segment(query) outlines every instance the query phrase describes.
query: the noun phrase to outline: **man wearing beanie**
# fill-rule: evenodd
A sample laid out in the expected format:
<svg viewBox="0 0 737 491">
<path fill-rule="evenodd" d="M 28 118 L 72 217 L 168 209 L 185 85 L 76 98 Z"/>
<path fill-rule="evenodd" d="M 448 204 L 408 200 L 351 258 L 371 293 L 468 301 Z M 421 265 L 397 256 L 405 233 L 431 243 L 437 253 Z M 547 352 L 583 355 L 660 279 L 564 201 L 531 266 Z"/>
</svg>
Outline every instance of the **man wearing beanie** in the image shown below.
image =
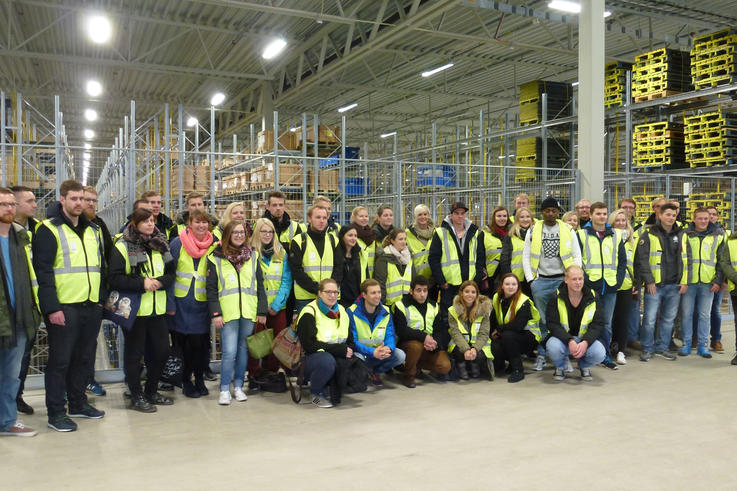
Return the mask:
<svg viewBox="0 0 737 491">
<path fill-rule="evenodd" d="M 582 266 L 580 247 L 571 229 L 558 219 L 560 208 L 556 198 L 548 197 L 543 200 L 541 206 L 542 222 L 537 222 L 526 236 L 523 254 L 523 267 L 526 279 L 530 285 L 535 305 L 540 313 L 540 327 L 543 339 L 547 336 L 546 319 L 547 303 L 563 281 L 566 269 L 572 265 Z M 538 348 L 538 354 L 534 369 L 540 372 L 545 366 L 545 349 L 542 344 Z"/>
</svg>

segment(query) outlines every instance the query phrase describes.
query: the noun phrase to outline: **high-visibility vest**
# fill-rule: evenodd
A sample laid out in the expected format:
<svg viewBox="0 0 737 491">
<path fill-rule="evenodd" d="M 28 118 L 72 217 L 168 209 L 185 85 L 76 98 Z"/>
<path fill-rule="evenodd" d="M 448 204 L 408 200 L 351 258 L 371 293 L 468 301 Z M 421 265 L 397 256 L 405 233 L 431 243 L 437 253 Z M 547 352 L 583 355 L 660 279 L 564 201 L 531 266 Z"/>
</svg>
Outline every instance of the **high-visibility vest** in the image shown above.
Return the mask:
<svg viewBox="0 0 737 491">
<path fill-rule="evenodd" d="M 174 287 L 174 291 L 175 297 L 181 298 L 186 297 L 194 279 L 194 297 L 197 301 L 206 302 L 206 285 L 207 263 L 207 257 L 215 249 L 216 245 L 213 241 L 207 252 L 200 260 L 196 271 L 195 271 L 193 258 L 188 253 L 183 245 L 180 249 L 176 271 L 176 277 Z"/>
<path fill-rule="evenodd" d="M 377 307 L 381 309 L 377 315 L 376 319 L 377 323 L 372 327 L 367 321 L 354 314 L 359 307 L 359 304 L 354 304 L 349 307 L 350 311 L 354 313 L 353 317 L 356 327 L 357 342 L 369 347 L 377 347 L 384 343 L 385 333 L 391 318 L 391 314 L 385 305 L 381 304 Z"/>
<path fill-rule="evenodd" d="M 214 227 L 211 233 L 214 239 L 214 241 L 221 241 L 222 239 L 222 232 L 219 227 Z"/>
<path fill-rule="evenodd" d="M 626 253 L 627 261 L 627 266 L 625 276 L 622 284 L 619 289 L 621 291 L 627 290 L 631 290 L 633 287 L 634 269 L 634 265 L 633 261 L 636 248 L 637 241 L 638 240 L 635 239 L 631 240 L 625 241 L 624 245 Z"/>
<path fill-rule="evenodd" d="M 737 236 L 732 237 L 734 238 L 729 238 L 726 242 L 727 248 L 730 264 L 733 269 L 737 270 Z M 735 288 L 735 283 L 730 280 L 727 280 L 729 291 L 732 292 Z"/>
<path fill-rule="evenodd" d="M 314 316 L 317 333 L 316 336 L 317 341 L 330 344 L 338 344 L 345 343 L 349 336 L 350 320 L 349 316 L 343 306 L 338 303 L 339 315 L 338 319 L 332 319 L 323 314 L 318 305 L 318 301 L 314 300 L 305 306 L 300 312 L 298 316 L 297 323 L 305 313 L 310 313 Z M 321 349 L 317 351 L 325 351 Z"/>
<path fill-rule="evenodd" d="M 92 225 L 85 227 L 82 238 L 65 223 L 58 225 L 54 225 L 51 220 L 44 220 L 44 224 L 56 238 L 57 244 L 56 256 L 53 265 L 53 269 L 58 299 L 59 303 L 64 304 L 80 303 L 87 301 L 98 303 L 101 280 L 102 247 L 95 229 Z"/>
<path fill-rule="evenodd" d="M 27 229 L 27 233 L 29 238 L 28 242 L 24 245 L 24 252 L 26 257 L 30 281 L 31 281 L 31 285 L 34 303 L 35 308 L 40 311 L 38 293 L 39 288 L 36 274 L 33 266 L 32 259 L 32 249 L 31 240 L 32 234 Z"/>
<path fill-rule="evenodd" d="M 425 315 L 423 316 L 417 307 L 413 305 L 407 306 L 404 304 L 403 299 L 393 304 L 392 308 L 395 315 L 397 311 L 402 312 L 405 317 L 408 326 L 412 329 L 424 332 L 425 334 L 433 336 L 433 324 L 439 310 L 437 305 L 427 300 Z"/>
<path fill-rule="evenodd" d="M 331 277 L 333 268 L 333 262 L 335 243 L 332 235 L 328 233 L 325 234 L 324 249 L 321 257 L 308 233 L 304 232 L 295 237 L 292 243 L 303 249 L 304 247 L 302 263 L 304 271 L 312 280 L 318 283 L 323 279 Z M 303 288 L 295 281 L 294 286 L 295 298 L 300 300 L 316 299 L 316 295 L 309 292 Z"/>
<path fill-rule="evenodd" d="M 284 267 L 284 263 L 287 261 L 286 252 L 285 250 L 281 257 L 277 259 L 276 255 L 272 255 L 271 259 L 268 265 L 264 260 L 263 254 L 259 258 L 262 270 L 263 282 L 269 305 L 273 303 L 279 291 L 282 281 L 282 275 Z"/>
<path fill-rule="evenodd" d="M 599 281 L 603 277 L 607 285 L 612 286 L 616 285 L 617 279 L 618 257 L 619 245 L 622 239 L 621 231 L 614 229 L 613 234 L 607 235 L 600 240 L 597 234 L 589 234 L 588 230 L 582 229 L 577 231 L 579 237 L 582 245 L 582 266 L 588 277 L 591 282 Z"/>
<path fill-rule="evenodd" d="M 502 248 L 502 240 L 490 232 L 484 232 L 484 240 L 486 263 L 486 269 L 488 277 L 493 277 L 499 265 Z"/>
<path fill-rule="evenodd" d="M 716 276 L 717 258 L 717 251 L 719 246 L 723 241 L 725 237 L 721 234 L 716 233 L 701 237 L 694 234 L 684 234 L 684 242 L 688 263 L 686 278 L 687 284 L 704 283 L 712 283 Z"/>
<path fill-rule="evenodd" d="M 366 262 L 368 271 L 368 277 L 372 278 L 374 269 L 375 261 L 376 242 L 375 241 L 367 245 L 362 239 L 358 238 L 357 242 L 365 253 Z"/>
<path fill-rule="evenodd" d="M 423 276 L 428 279 L 432 276 L 431 269 L 428 262 L 431 240 L 428 240 L 425 245 L 416 235 L 411 232 L 410 227 L 405 230 L 408 245 L 412 259 L 412 265 L 415 275 Z"/>
<path fill-rule="evenodd" d="M 282 231 L 279 236 L 279 240 L 282 244 L 288 250 L 292 240 L 298 234 L 306 231 L 305 225 L 295 221 L 291 220 L 288 228 Z"/>
<path fill-rule="evenodd" d="M 661 283 L 662 277 L 661 265 L 662 253 L 662 248 L 659 235 L 651 234 L 648 229 L 645 233 L 649 238 L 649 265 L 651 273 L 654 279 L 655 284 Z M 683 275 L 680 282 L 685 283 L 687 274 L 688 260 L 685 247 L 682 240 L 681 252 L 681 256 L 683 264 Z"/>
<path fill-rule="evenodd" d="M 512 249 L 510 264 L 511 272 L 517 277 L 519 281 L 525 281 L 525 277 L 523 265 L 523 253 L 525 244 L 525 240 L 515 235 L 511 235 L 510 238 Z"/>
<path fill-rule="evenodd" d="M 449 230 L 444 227 L 436 227 L 435 233 L 441 241 L 442 246 L 441 263 L 441 267 L 445 280 L 448 284 L 456 286 L 475 277 L 476 270 L 478 230 L 470 237 L 465 238 L 468 245 L 468 273 L 467 277 L 463 278 L 461 272 L 460 262 L 456 245 L 455 238 Z"/>
<path fill-rule="evenodd" d="M 596 313 L 596 302 L 594 301 L 586 306 L 583 314 L 581 320 L 578 336 L 583 337 L 587 331 Z M 565 330 L 566 332 L 570 332 L 570 328 L 568 314 L 565 302 L 560 296 L 560 292 L 556 291 L 557 305 L 561 325 Z M 594 295 L 593 289 L 591 292 L 592 296 Z"/>
<path fill-rule="evenodd" d="M 472 347 L 476 340 L 483 320 L 483 316 L 477 317 L 472 323 L 470 333 L 467 329 L 464 322 L 460 320 L 459 315 L 458 315 L 454 306 L 449 306 L 448 311 L 449 315 L 455 319 L 459 327 L 459 330 L 466 340 Z M 491 343 L 489 338 L 486 343 L 481 349 L 489 361 L 493 359 L 493 355 L 491 351 Z M 456 345 L 451 336 L 451 339 L 448 345 L 448 352 L 450 353 L 455 349 Z"/>
<path fill-rule="evenodd" d="M 531 313 L 531 317 L 524 329 L 530 331 L 534 336 L 538 344 L 542 339 L 542 334 L 539 327 L 540 315 L 533 302 L 524 294 L 520 292 L 520 296 L 515 306 L 515 316 L 526 302 L 529 302 Z M 511 308 L 507 310 L 506 315 L 502 315 L 501 300 L 498 293 L 493 295 L 492 304 L 496 319 L 498 325 L 508 324 L 511 320 Z"/>
<path fill-rule="evenodd" d="M 559 225 L 559 234 L 560 238 L 559 251 L 559 255 L 565 270 L 573 264 L 572 243 L 574 237 L 572 229 L 560 220 L 556 220 Z M 538 269 L 542 251 L 542 234 L 544 226 L 544 222 L 538 224 L 528 233 L 532 233 L 530 245 L 530 265 L 534 279 L 538 277 Z"/>
<path fill-rule="evenodd" d="M 403 295 L 409 293 L 412 279 L 412 264 L 405 265 L 404 274 L 400 274 L 398 266 L 393 263 L 394 262 L 387 261 L 387 273 L 385 289 L 386 289 L 386 294 L 385 305 L 390 306 L 392 305 L 401 299 Z"/>
<path fill-rule="evenodd" d="M 229 260 L 213 254 L 208 256 L 208 260 L 214 264 L 218 280 L 218 296 L 223 323 L 242 318 L 256 321 L 258 300 L 257 291 L 257 280 L 258 252 L 253 251 L 250 259 L 242 264 L 239 273 Z"/>
<path fill-rule="evenodd" d="M 162 315 L 166 313 L 166 302 L 167 304 L 166 290 L 160 289 L 153 292 L 146 291 L 141 294 L 140 305 L 136 315 L 142 317 L 157 315 Z M 158 278 L 164 274 L 165 265 L 162 254 L 158 251 L 152 250 L 151 255 L 143 267 L 142 273 L 144 277 Z M 125 263 L 125 275 L 131 275 L 131 266 L 125 241 L 121 240 L 115 243 L 116 248 L 124 259 Z"/>
</svg>

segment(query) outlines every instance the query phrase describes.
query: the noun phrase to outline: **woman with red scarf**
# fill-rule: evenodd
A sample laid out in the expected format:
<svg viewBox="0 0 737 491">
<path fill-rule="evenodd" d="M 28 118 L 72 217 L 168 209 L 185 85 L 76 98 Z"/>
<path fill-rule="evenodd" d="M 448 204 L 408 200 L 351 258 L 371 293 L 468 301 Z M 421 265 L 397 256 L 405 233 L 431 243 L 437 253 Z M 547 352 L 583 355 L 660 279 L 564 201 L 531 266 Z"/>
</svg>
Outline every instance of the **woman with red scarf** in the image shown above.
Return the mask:
<svg viewBox="0 0 737 491">
<path fill-rule="evenodd" d="M 171 316 L 175 344 L 182 349 L 184 366 L 183 377 L 183 392 L 185 396 L 194 398 L 208 395 L 209 392 L 204 383 L 204 371 L 209 362 L 210 327 L 211 323 L 206 296 L 207 255 L 215 248 L 210 230 L 211 223 L 209 214 L 201 210 L 195 210 L 189 214 L 187 226 L 170 244 L 171 253 L 177 265 L 175 282 L 168 295 L 169 305 L 168 312 Z"/>
</svg>

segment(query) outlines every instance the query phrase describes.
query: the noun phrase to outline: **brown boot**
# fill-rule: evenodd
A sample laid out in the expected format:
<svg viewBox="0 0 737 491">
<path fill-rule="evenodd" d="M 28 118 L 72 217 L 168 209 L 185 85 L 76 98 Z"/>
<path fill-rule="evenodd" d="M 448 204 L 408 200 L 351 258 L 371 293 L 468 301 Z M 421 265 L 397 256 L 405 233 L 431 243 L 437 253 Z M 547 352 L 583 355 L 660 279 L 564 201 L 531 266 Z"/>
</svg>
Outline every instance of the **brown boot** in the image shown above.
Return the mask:
<svg viewBox="0 0 737 491">
<path fill-rule="evenodd" d="M 714 352 L 724 352 L 724 349 L 722 344 L 720 340 L 714 340 L 711 342 L 711 346 Z"/>
<path fill-rule="evenodd" d="M 403 375 L 402 378 L 402 384 L 409 388 L 415 388 L 416 386 L 415 379 L 414 381 L 414 376 L 408 375 Z"/>
</svg>

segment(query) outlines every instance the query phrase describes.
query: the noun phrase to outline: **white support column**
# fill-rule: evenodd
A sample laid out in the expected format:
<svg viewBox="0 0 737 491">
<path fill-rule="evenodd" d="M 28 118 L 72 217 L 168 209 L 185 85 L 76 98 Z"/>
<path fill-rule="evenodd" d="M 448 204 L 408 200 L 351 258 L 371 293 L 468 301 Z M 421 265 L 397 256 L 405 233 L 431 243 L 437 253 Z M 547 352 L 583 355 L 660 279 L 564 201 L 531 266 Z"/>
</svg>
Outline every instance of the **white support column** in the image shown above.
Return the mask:
<svg viewBox="0 0 737 491">
<path fill-rule="evenodd" d="M 605 47 L 604 0 L 581 0 L 582 11 L 579 15 L 579 110 L 578 127 L 579 135 L 578 168 L 581 172 L 581 197 L 593 201 L 603 200 L 604 186 L 603 178 L 604 170 L 604 151 L 605 147 L 604 126 L 604 79 Z"/>
<path fill-rule="evenodd" d="M 264 131 L 272 129 L 274 123 L 273 118 L 274 109 L 272 88 L 269 81 L 263 81 L 261 89 L 261 98 L 262 126 L 262 130 Z"/>
</svg>

